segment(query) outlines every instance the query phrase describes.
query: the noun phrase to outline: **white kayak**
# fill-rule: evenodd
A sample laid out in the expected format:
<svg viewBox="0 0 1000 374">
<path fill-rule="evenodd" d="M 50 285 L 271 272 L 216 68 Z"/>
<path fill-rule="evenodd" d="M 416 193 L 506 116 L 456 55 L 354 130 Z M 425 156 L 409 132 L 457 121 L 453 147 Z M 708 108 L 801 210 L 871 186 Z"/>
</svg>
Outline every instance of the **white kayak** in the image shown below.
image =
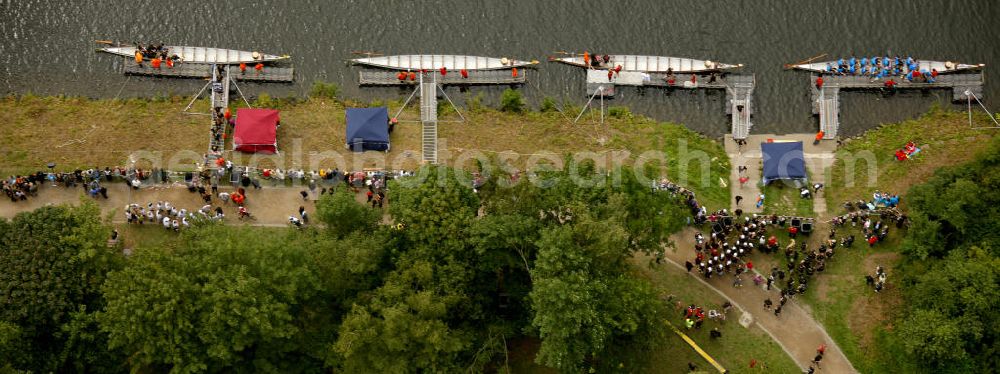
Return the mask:
<svg viewBox="0 0 1000 374">
<path fill-rule="evenodd" d="M 966 70 L 978 69 L 984 67 L 986 64 L 964 64 L 947 61 L 916 60 L 919 71 L 930 71 L 937 70 L 938 74 L 948 73 Z M 836 69 L 838 65 L 838 61 L 828 61 L 824 62 L 820 62 L 792 65 L 792 68 L 819 73 L 828 73 L 828 65 Z"/>
<path fill-rule="evenodd" d="M 176 46 L 164 46 L 169 56 L 177 55 L 181 62 L 188 63 L 215 64 L 225 64 L 230 65 L 244 63 L 273 62 L 290 58 L 288 55 L 278 56 L 256 52 L 206 47 Z M 99 50 L 101 51 L 126 57 L 135 57 L 136 49 L 134 46 L 124 46 L 120 47 L 105 47 Z"/>
<path fill-rule="evenodd" d="M 394 70 L 439 70 L 443 67 L 448 70 L 493 70 L 517 68 L 537 64 L 539 61 L 524 61 L 506 58 L 498 58 L 477 56 L 455 55 L 395 55 L 391 56 L 385 56 L 358 58 L 350 60 L 355 64 Z"/>
<path fill-rule="evenodd" d="M 627 55 L 609 55 L 610 61 L 605 63 L 602 56 L 591 56 L 591 59 L 598 58 L 599 63 L 594 67 L 592 59 L 590 64 L 585 63 L 583 55 L 575 55 L 566 57 L 552 58 L 549 60 L 580 67 L 588 67 L 598 69 L 608 69 L 615 68 L 620 65 L 623 71 L 654 72 L 665 72 L 669 70 L 676 73 L 693 73 L 712 72 L 735 69 L 744 66 L 741 64 L 729 64 L 706 60 L 661 56 Z"/>
</svg>

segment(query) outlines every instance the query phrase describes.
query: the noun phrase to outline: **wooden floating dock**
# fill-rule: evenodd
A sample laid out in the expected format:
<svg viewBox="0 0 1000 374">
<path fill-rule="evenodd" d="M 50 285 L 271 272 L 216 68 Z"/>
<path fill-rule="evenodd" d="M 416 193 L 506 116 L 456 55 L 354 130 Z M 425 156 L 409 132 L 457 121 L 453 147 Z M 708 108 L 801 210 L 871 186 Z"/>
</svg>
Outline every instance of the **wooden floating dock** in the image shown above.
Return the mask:
<svg viewBox="0 0 1000 374">
<path fill-rule="evenodd" d="M 452 85 L 521 85 L 527 83 L 527 69 L 518 69 L 518 74 L 515 78 L 509 68 L 501 70 L 492 70 L 468 71 L 468 78 L 463 78 L 459 71 L 448 71 L 446 75 L 442 76 L 439 71 L 429 71 L 422 74 L 425 79 L 430 79 L 432 75 L 437 84 L 445 86 Z M 359 84 L 363 86 L 415 86 L 420 84 L 420 72 L 416 72 L 418 80 L 398 80 L 399 71 L 378 69 L 378 70 L 365 69 L 359 72 Z"/>
<path fill-rule="evenodd" d="M 673 85 L 667 84 L 667 73 L 651 73 L 636 71 L 623 71 L 608 78 L 608 70 L 587 69 L 587 95 L 591 96 L 602 92 L 604 97 L 613 97 L 616 93 L 616 86 L 663 87 L 674 89 L 724 89 L 726 93 L 726 114 L 731 115 L 731 131 L 735 139 L 746 139 L 752 126 L 750 118 L 753 113 L 752 105 L 752 96 L 755 85 L 755 76 L 751 74 L 720 73 L 714 82 L 710 82 L 710 77 L 706 75 L 696 74 L 696 80 L 692 82 L 690 73 L 675 74 L 675 81 Z"/>
<path fill-rule="evenodd" d="M 129 75 L 180 78 L 192 78 L 211 79 L 213 75 L 212 69 L 214 65 L 206 64 L 196 64 L 180 63 L 171 68 L 163 64 L 158 68 L 153 68 L 151 63 L 145 63 L 140 66 L 130 59 L 124 59 L 122 70 L 124 74 Z M 252 66 L 248 66 L 246 73 L 240 73 L 236 67 L 235 73 L 230 74 L 231 78 L 239 81 L 274 82 L 291 83 L 294 79 L 294 68 L 288 67 L 277 67 L 265 65 L 259 73 Z"/>
<path fill-rule="evenodd" d="M 820 131 L 824 131 L 824 139 L 834 139 L 838 136 L 839 124 L 839 91 L 844 90 L 885 90 L 885 80 L 874 79 L 864 76 L 822 75 L 824 81 L 821 89 L 816 87 L 815 81 L 820 75 L 813 73 L 810 77 L 810 82 L 812 102 L 812 113 L 819 117 Z M 894 90 L 916 89 L 952 89 L 952 101 L 964 101 L 968 99 L 966 91 L 978 97 L 983 98 L 984 73 L 980 71 L 961 73 L 952 73 L 939 75 L 934 83 L 913 82 L 897 77 L 891 78 L 896 82 Z"/>
</svg>

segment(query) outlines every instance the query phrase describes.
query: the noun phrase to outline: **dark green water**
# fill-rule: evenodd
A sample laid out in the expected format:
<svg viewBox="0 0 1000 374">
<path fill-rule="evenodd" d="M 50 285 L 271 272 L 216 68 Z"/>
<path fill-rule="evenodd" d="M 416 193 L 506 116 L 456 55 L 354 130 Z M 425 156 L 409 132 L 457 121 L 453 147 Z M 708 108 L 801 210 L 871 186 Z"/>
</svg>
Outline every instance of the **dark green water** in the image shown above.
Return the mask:
<svg viewBox="0 0 1000 374">
<path fill-rule="evenodd" d="M 824 53 L 834 56 L 857 54 L 909 54 L 920 58 L 987 64 L 987 82 L 997 75 L 989 69 L 1000 60 L 1000 2 L 988 0 L 964 1 L 723 1 L 491 1 L 487 2 L 341 1 L 302 0 L 296 1 L 126 1 L 0 0 L 0 90 L 6 94 L 62 94 L 113 98 L 126 79 L 116 71 L 117 57 L 95 53 L 93 39 L 160 41 L 170 44 L 209 46 L 292 54 L 298 81 L 291 85 L 243 85 L 248 94 L 304 95 L 315 79 L 339 83 L 344 95 L 362 100 L 404 98 L 409 92 L 391 88 L 358 88 L 356 68 L 344 64 L 354 50 L 374 50 L 389 54 L 424 53 L 506 56 L 541 60 L 558 50 L 680 56 L 746 64 L 745 71 L 758 74 L 753 133 L 814 132 L 817 126 L 810 112 L 807 74 L 783 70 L 781 65 Z M 647 89 L 644 94 L 627 87 L 615 101 L 658 119 L 684 123 L 694 129 L 716 137 L 728 131 L 722 92 L 673 92 Z M 842 96 L 842 135 L 854 135 L 879 123 L 915 117 L 937 101 L 950 107 L 950 91 L 909 92 L 885 99 L 877 94 L 851 93 Z M 547 96 L 584 104 L 584 74 L 576 68 L 544 63 L 522 91 L 533 105 Z M 196 80 L 135 78 L 124 87 L 123 96 L 150 96 L 166 93 L 191 95 L 204 84 Z M 448 90 L 452 98 L 482 92 L 493 102 L 501 88 L 475 88 L 466 93 Z M 1000 87 L 987 83 L 985 102 L 993 110 Z"/>
</svg>

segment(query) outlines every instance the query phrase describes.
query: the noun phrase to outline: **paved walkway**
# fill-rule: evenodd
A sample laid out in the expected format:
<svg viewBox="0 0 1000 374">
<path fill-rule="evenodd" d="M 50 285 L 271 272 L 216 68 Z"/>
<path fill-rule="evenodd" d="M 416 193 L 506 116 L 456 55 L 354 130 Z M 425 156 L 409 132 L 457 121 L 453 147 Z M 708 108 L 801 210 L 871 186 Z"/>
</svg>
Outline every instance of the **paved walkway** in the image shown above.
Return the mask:
<svg viewBox="0 0 1000 374">
<path fill-rule="evenodd" d="M 816 353 L 816 347 L 825 343 L 827 347 L 819 372 L 838 373 L 857 373 L 855 369 L 834 341 L 808 311 L 798 305 L 795 298 L 789 300 L 783 308 L 780 317 L 774 316 L 773 311 L 764 310 L 763 301 L 770 297 L 776 306 L 780 296 L 777 287 L 768 292 L 764 286 L 754 286 L 752 281 L 745 279 L 743 288 L 732 288 L 733 276 L 715 277 L 706 280 L 700 273 L 693 271 L 689 274 L 728 298 L 735 304 L 739 305 L 741 310 L 751 315 L 753 320 L 759 327 L 770 335 L 803 370 L 809 366 Z M 671 237 L 678 249 L 672 252 L 668 250 L 665 257 L 679 265 L 694 259 L 694 237 L 697 230 L 688 228 Z M 764 256 L 756 252 L 755 257 Z"/>
<path fill-rule="evenodd" d="M 114 223 L 125 223 L 124 207 L 130 203 L 136 203 L 142 205 L 159 201 L 168 201 L 179 209 L 183 208 L 189 211 L 197 211 L 205 204 L 197 193 L 189 192 L 182 184 L 161 184 L 143 188 L 137 191 L 129 188 L 123 183 L 106 183 L 109 199 L 100 198 L 94 199 L 105 215 L 110 213 Z M 260 226 L 288 226 L 288 216 L 298 216 L 298 207 L 303 206 L 312 219 L 315 219 L 315 203 L 321 188 L 311 192 L 307 200 L 302 198 L 300 191 L 310 191 L 306 186 L 298 187 L 265 187 L 259 190 L 248 188 L 245 204 L 248 210 L 256 219 L 253 223 Z M 0 200 L 0 217 L 11 218 L 18 213 L 33 210 L 46 205 L 79 202 L 81 198 L 88 199 L 81 187 L 71 188 L 60 186 L 55 187 L 45 184 L 40 189 L 37 197 L 31 197 L 26 201 L 13 203 L 6 199 Z M 238 223 L 236 206 L 232 203 L 224 204 L 217 198 L 213 198 L 214 205 L 223 207 L 227 222 Z M 233 192 L 236 188 L 221 186 L 218 191 Z M 364 202 L 364 196 L 360 194 L 359 199 Z"/>
<path fill-rule="evenodd" d="M 724 146 L 732 166 L 729 185 L 734 199 L 731 203 L 730 209 L 736 209 L 735 196 L 743 196 L 744 200 L 740 206 L 746 213 L 758 213 L 762 210 L 755 208 L 755 201 L 760 192 L 759 184 L 761 180 L 762 156 L 760 145 L 770 139 L 777 141 L 802 141 L 806 166 L 811 178 L 810 183 L 818 182 L 828 184 L 830 178 L 829 170 L 835 160 L 836 142 L 829 140 L 822 141 L 819 145 L 813 145 L 814 134 L 790 134 L 786 135 L 764 134 L 754 134 L 747 138 L 747 144 L 740 149 L 730 135 L 725 135 Z M 826 203 L 822 191 L 814 197 L 813 209 L 817 216 L 823 216 L 827 211 Z M 750 180 L 744 185 L 740 187 L 738 169 L 741 165 L 747 167 L 746 175 Z"/>
</svg>

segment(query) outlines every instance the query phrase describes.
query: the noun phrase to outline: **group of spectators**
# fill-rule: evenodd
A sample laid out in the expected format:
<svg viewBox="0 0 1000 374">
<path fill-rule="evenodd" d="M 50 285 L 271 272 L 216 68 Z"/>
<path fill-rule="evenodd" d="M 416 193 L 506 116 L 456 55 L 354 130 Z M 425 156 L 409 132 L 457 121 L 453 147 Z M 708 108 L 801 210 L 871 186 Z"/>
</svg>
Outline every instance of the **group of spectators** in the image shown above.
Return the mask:
<svg viewBox="0 0 1000 374">
<path fill-rule="evenodd" d="M 199 219 L 214 220 L 222 220 L 225 216 L 220 206 L 214 208 L 210 205 L 206 205 L 196 211 L 189 211 L 184 208 L 179 208 L 167 201 L 158 201 L 154 203 L 149 203 L 144 206 L 135 203 L 126 205 L 124 213 L 128 224 L 145 224 L 162 225 L 166 230 L 180 231 L 181 227 L 186 228 L 190 226 L 191 221 Z"/>
<path fill-rule="evenodd" d="M 28 196 L 37 196 L 38 184 L 44 180 L 44 176 L 33 174 L 34 175 L 22 176 L 11 176 L 1 182 L 0 183 L 0 188 L 9 199 L 13 202 L 15 202 L 27 200 Z"/>
</svg>

